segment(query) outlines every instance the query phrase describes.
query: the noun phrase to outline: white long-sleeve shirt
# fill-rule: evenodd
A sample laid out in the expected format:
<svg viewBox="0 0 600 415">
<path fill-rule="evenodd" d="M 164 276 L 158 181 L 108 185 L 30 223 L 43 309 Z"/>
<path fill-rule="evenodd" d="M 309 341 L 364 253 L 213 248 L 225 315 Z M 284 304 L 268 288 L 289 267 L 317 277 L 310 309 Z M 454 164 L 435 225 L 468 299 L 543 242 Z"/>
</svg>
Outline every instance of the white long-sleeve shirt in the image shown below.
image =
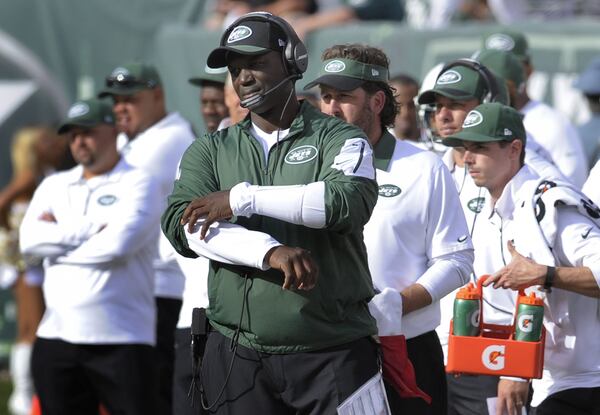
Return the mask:
<svg viewBox="0 0 600 415">
<path fill-rule="evenodd" d="M 379 185 L 379 197 L 371 217 L 364 230 L 364 238 L 368 253 L 369 267 L 375 287 L 382 292 L 387 287 L 399 291 L 415 283 L 422 285 L 432 297 L 432 304 L 402 317 L 402 331 L 409 339 L 435 329 L 440 323 L 440 299 L 467 282 L 472 269 L 473 249 L 456 189 L 448 170 L 437 156 L 405 142 L 396 140 L 390 135 L 385 135 L 375 148 L 376 179 Z"/>
<path fill-rule="evenodd" d="M 596 279 L 600 283 L 600 230 L 596 224 L 571 206 L 557 206 L 556 239 L 548 242 L 552 249 L 539 245 L 539 239 L 532 239 L 530 227 L 538 227 L 537 223 L 523 223 L 523 215 L 518 215 L 517 209 L 523 208 L 524 204 L 532 200 L 531 181 L 536 184 L 539 178 L 524 166 L 505 187 L 502 194 L 494 206 L 487 204 L 482 211 L 473 239 L 476 248 L 474 268 L 477 276 L 494 273 L 512 260 L 506 245 L 508 241 L 513 240 L 517 251 L 521 254 L 546 265 L 577 267 L 589 267 Z M 538 406 L 548 395 L 571 388 L 600 386 L 600 300 L 553 287 L 552 293 L 547 294 L 544 321 L 547 331 L 543 378 L 533 382 L 534 393 L 532 406 Z M 484 296 L 490 303 L 484 304 L 484 321 L 493 323 L 511 324 L 516 298 L 516 291 L 485 287 Z M 546 264 L 540 254 L 549 251 L 554 258 L 554 264 Z"/>
<path fill-rule="evenodd" d="M 121 160 L 110 172 L 87 180 L 82 177 L 82 167 L 78 166 L 68 171 L 55 174 L 45 179 L 36 190 L 20 229 L 21 250 L 26 255 L 45 258 L 45 278 L 43 287 L 46 304 L 46 310 L 37 332 L 38 337 L 61 339 L 68 342 L 84 344 L 129 343 L 155 344 L 155 314 L 152 260 L 157 255 L 156 238 L 159 230 L 154 226 L 160 215 L 160 204 L 157 185 L 152 178 Z M 40 220 L 43 213 L 52 214 L 56 222 Z"/>
<path fill-rule="evenodd" d="M 177 113 L 171 113 L 128 142 L 122 133 L 119 137 L 120 141 L 119 150 L 129 164 L 135 167 L 144 169 L 158 181 L 160 198 L 160 208 L 161 212 L 167 207 L 167 198 L 172 191 L 175 174 L 180 160 L 184 152 L 194 140 L 194 136 L 190 123 Z M 164 256 L 164 250 L 159 250 L 160 256 L 154 259 L 153 265 L 155 270 L 155 293 L 156 297 L 178 298 L 182 297 L 185 281 L 184 277 L 174 257 Z M 155 225 L 158 230 L 160 225 L 158 220 Z"/>
</svg>

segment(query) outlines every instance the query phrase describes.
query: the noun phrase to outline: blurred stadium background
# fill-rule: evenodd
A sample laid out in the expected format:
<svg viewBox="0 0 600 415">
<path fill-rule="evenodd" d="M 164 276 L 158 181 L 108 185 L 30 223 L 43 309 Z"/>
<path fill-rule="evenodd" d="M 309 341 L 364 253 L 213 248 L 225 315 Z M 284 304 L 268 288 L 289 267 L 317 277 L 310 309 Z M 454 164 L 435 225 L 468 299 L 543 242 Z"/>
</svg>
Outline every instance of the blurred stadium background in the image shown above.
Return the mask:
<svg viewBox="0 0 600 415">
<path fill-rule="evenodd" d="M 205 30 L 201 24 L 206 0 L 1 0 L 0 9 L 0 186 L 4 186 L 9 179 L 11 170 L 8 147 L 15 132 L 25 125 L 56 123 L 74 99 L 91 97 L 102 85 L 105 76 L 118 64 L 137 59 L 155 63 L 160 70 L 166 89 L 169 109 L 179 111 L 193 123 L 198 133 L 204 132 L 198 104 L 198 90 L 188 84 L 186 80 L 203 69 L 207 53 L 218 43 L 220 32 Z M 600 50 L 600 1 L 596 0 L 522 0 L 530 9 L 531 20 L 511 26 L 527 35 L 536 72 L 528 84 L 532 98 L 543 99 L 566 114 L 577 124 L 585 120 L 589 115 L 580 94 L 571 87 L 571 81 Z M 366 22 L 329 28 L 310 33 L 305 40 L 310 54 L 310 64 L 304 79 L 299 82 L 300 88 L 317 73 L 321 50 L 335 43 L 362 42 L 381 47 L 392 59 L 391 74 L 406 73 L 420 79 L 436 63 L 470 55 L 480 47 L 482 34 L 500 26 L 496 21 L 490 20 L 485 22 L 465 21 L 455 22 L 443 29 L 416 28 L 405 23 L 391 22 Z M 14 336 L 14 308 L 9 291 L 0 291 L 0 368 L 6 368 L 8 352 Z M 570 17 L 547 20 L 548 16 L 537 13 L 568 2 L 574 10 Z M 7 376 L 0 374 L 0 415 L 6 414 L 5 404 L 9 386 Z M 404 0 L 413 4 L 429 0 Z"/>
</svg>

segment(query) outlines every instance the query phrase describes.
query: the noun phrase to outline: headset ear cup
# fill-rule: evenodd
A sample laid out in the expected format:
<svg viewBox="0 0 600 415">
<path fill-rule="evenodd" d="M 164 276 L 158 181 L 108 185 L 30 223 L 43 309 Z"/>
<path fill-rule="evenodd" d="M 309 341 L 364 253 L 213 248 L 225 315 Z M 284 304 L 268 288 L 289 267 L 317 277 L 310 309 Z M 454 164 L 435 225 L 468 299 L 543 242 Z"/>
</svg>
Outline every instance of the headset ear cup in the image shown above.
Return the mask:
<svg viewBox="0 0 600 415">
<path fill-rule="evenodd" d="M 306 70 L 308 65 L 308 52 L 305 46 L 301 41 L 295 45 L 294 50 L 294 65 L 299 75 L 303 74 Z"/>
</svg>

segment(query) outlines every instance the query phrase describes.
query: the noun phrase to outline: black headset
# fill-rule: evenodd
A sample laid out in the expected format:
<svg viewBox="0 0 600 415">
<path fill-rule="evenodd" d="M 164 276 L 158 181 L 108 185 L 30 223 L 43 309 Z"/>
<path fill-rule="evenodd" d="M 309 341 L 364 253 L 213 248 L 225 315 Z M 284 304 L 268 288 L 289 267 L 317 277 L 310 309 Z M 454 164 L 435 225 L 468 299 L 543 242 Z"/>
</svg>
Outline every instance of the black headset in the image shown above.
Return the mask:
<svg viewBox="0 0 600 415">
<path fill-rule="evenodd" d="M 479 75 L 483 78 L 486 85 L 486 92 L 484 96 L 481 100 L 481 103 L 497 102 L 501 97 L 499 93 L 499 87 L 495 75 L 486 67 L 476 60 L 467 58 L 461 58 L 447 63 L 441 70 L 438 76 L 438 78 L 448 70 L 454 67 L 461 66 L 469 68 L 479 73 Z"/>
<path fill-rule="evenodd" d="M 283 19 L 268 12 L 252 12 L 242 16 L 235 21 L 226 29 L 221 38 L 220 46 L 225 46 L 230 33 L 241 23 L 247 21 L 256 21 L 267 22 L 276 25 L 282 30 L 286 37 L 286 44 L 283 56 L 284 63 L 289 73 L 298 79 L 302 78 L 302 74 L 306 71 L 308 64 L 308 52 L 304 44 L 299 38 L 289 23 Z"/>
</svg>

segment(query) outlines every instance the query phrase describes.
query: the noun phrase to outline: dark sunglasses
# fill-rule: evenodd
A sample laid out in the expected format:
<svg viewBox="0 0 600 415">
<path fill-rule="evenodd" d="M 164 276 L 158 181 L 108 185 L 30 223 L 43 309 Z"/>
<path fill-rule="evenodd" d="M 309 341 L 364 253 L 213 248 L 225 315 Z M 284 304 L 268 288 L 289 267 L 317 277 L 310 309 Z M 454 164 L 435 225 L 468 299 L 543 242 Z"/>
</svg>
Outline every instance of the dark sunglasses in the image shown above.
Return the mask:
<svg viewBox="0 0 600 415">
<path fill-rule="evenodd" d="M 137 80 L 134 76 L 128 75 L 119 74 L 113 77 L 107 77 L 105 81 L 107 87 L 114 87 L 112 86 L 122 87 L 143 86 L 149 88 L 153 88 L 157 85 L 156 81 L 152 80 L 144 81 Z"/>
</svg>

